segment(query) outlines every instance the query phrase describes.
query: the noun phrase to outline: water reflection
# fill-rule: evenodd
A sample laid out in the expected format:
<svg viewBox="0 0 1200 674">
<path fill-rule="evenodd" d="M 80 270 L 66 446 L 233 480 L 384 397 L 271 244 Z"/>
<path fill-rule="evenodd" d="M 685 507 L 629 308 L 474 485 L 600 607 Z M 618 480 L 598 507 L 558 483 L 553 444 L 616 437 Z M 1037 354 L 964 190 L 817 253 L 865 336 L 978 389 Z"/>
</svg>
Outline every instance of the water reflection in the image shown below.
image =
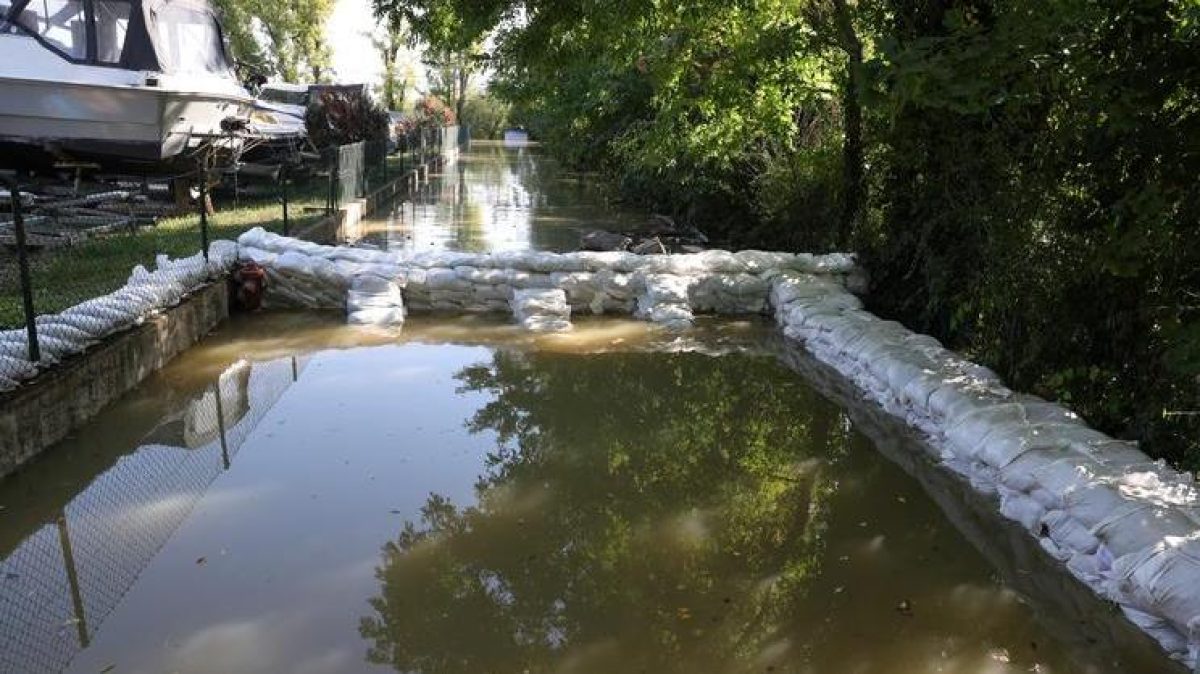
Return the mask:
<svg viewBox="0 0 1200 674">
<path fill-rule="evenodd" d="M 577 357 L 501 349 L 490 362 L 460 371 L 461 391 L 485 392 L 492 398 L 467 423 L 472 432 L 494 433 L 499 440 L 476 486 L 475 503 L 459 503 L 435 493 L 384 549 L 376 572 L 381 587 L 359 629 L 369 644 L 367 661 L 421 674 L 484 672 L 967 672 L 1082 671 L 1047 644 L 1016 595 L 1002 586 L 905 475 L 881 462 L 839 411 L 767 357 L 709 358 L 693 354 Z"/>
<path fill-rule="evenodd" d="M 78 651 L 88 647 L 94 634 L 149 563 L 204 496 L 210 484 L 223 470 L 229 470 L 245 439 L 281 395 L 297 379 L 305 364 L 302 358 L 290 357 L 256 364 L 238 361 L 205 386 L 193 386 L 183 402 L 169 395 L 159 417 L 126 418 L 127 432 L 143 435 L 135 450 L 109 457 L 98 451 L 94 458 L 109 465 L 95 473 L 88 484 L 68 498 L 60 498 L 43 482 L 41 472 L 59 467 L 39 463 L 5 482 L 0 496 L 10 504 L 0 542 L 0 671 L 55 672 L 63 670 Z M 38 498 L 13 499 L 14 494 L 33 490 L 49 492 Z M 70 440 L 56 450 L 71 453 L 80 442 Z M 112 444 L 118 452 L 127 451 L 120 443 Z"/>
<path fill-rule="evenodd" d="M 465 391 L 485 391 L 494 398 L 468 422 L 472 432 L 494 431 L 500 439 L 477 486 L 478 504 L 458 506 L 436 493 L 383 554 L 381 595 L 370 601 L 377 614 L 364 619 L 360 631 L 372 643 L 368 659 L 413 672 L 548 671 L 568 661 L 579 671 L 722 671 L 725 664 L 777 663 L 772 651 L 787 635 L 782 622 L 803 602 L 820 567 L 829 496 L 836 488 L 829 466 L 846 453 L 849 434 L 835 412 L 796 381 L 781 381 L 771 360 L 729 361 L 691 355 L 588 358 L 499 350 L 491 364 L 467 368 L 458 375 Z"/>
<path fill-rule="evenodd" d="M 541 154 L 537 146 L 510 147 L 486 141 L 472 143 L 470 149 L 424 184 L 412 200 L 397 204 L 387 217 L 366 223 L 364 242 L 394 250 L 438 250 L 497 251 L 530 249 L 566 251 L 578 248 L 580 231 L 590 228 L 619 228 L 638 221 L 641 216 L 608 203 L 599 183 L 593 177 L 566 172 Z"/>
<path fill-rule="evenodd" d="M 423 672 L 806 672 L 1162 672 L 1162 656 L 1134 660 L 1090 595 L 1066 607 L 1027 602 L 1075 585 L 1027 562 L 1042 558 L 1018 545 L 1029 538 L 998 527 L 990 505 L 965 515 L 955 508 L 970 501 L 930 480 L 930 468 L 904 463 L 918 452 L 894 447 L 897 430 L 856 413 L 856 391 L 825 402 L 831 390 L 807 370 L 802 378 L 778 364 L 769 324 L 707 321 L 683 340 L 631 321 L 584 320 L 571 335 L 537 337 L 479 317 L 412 321 L 399 333 L 349 329 L 340 314 L 266 314 L 233 321 L 17 476 L 0 483 L 0 580 L 0 671 L 68 671 L 87 672 Z M 877 447 L 914 475 L 881 458 Z"/>
</svg>

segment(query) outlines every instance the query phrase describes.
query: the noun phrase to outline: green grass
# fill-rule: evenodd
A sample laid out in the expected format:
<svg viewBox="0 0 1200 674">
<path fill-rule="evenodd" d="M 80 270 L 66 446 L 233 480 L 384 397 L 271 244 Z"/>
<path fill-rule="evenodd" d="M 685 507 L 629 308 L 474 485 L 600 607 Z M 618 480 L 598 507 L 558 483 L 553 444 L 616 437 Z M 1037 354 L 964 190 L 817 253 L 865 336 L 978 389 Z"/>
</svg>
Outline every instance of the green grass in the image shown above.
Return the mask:
<svg viewBox="0 0 1200 674">
<path fill-rule="evenodd" d="M 40 315 L 57 312 L 91 298 L 112 292 L 125 284 L 133 268 L 140 264 L 152 270 L 156 254 L 165 254 L 173 258 L 192 256 L 202 248 L 199 213 L 160 219 L 156 225 L 125 233 L 116 233 L 92 238 L 71 246 L 31 251 L 30 262 L 35 312 Z M 223 239 L 233 240 L 255 226 L 283 234 L 282 208 L 277 195 L 243 199 L 237 207 L 231 202 L 214 199 L 215 214 L 208 217 L 208 241 Z M 292 185 L 289 203 L 289 233 L 296 233 L 322 218 L 329 184 L 325 178 L 315 177 Z M 16 254 L 10 250 L 0 250 L 0 328 L 13 328 L 25 324 Z M 412 167 L 413 157 L 388 156 L 387 179 L 398 179 L 402 167 Z M 385 182 L 383 169 L 378 165 L 367 171 L 369 189 L 375 189 Z"/>
<path fill-rule="evenodd" d="M 201 231 L 199 213 L 161 219 L 156 225 L 127 233 L 111 234 L 90 239 L 71 246 L 31 251 L 30 266 L 36 314 L 55 313 L 87 299 L 112 292 L 125 284 L 132 269 L 140 264 L 152 269 L 156 255 L 165 254 L 173 258 L 191 256 L 201 250 Z M 216 203 L 217 212 L 209 217 L 208 240 L 233 239 L 253 227 L 263 227 L 271 231 L 283 233 L 282 206 L 272 199 L 265 202 L 244 203 L 239 208 Z M 0 327 L 10 328 L 24 325 L 24 320 L 16 255 L 11 251 L 0 252 Z M 324 200 L 310 192 L 296 195 L 289 203 L 289 231 L 296 232 L 323 217 Z"/>
</svg>

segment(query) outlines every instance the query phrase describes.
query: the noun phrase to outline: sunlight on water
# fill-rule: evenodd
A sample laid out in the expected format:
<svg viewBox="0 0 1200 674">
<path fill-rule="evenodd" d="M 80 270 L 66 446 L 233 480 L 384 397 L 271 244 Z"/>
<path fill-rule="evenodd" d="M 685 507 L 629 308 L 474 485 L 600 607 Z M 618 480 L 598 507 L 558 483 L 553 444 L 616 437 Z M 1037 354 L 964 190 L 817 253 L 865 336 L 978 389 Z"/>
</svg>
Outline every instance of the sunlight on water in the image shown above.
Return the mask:
<svg viewBox="0 0 1200 674">
<path fill-rule="evenodd" d="M 569 174 L 544 157 L 536 146 L 505 147 L 501 144 L 475 141 L 459 160 L 431 176 L 430 182 L 413 199 L 397 204 L 386 217 L 365 222 L 363 243 L 393 250 L 427 251 L 432 250 L 503 251 L 533 248 L 563 252 L 577 249 L 581 231 L 588 229 L 620 229 L 643 219 L 641 215 L 617 209 L 607 202 L 596 181 L 588 177 Z"/>
</svg>

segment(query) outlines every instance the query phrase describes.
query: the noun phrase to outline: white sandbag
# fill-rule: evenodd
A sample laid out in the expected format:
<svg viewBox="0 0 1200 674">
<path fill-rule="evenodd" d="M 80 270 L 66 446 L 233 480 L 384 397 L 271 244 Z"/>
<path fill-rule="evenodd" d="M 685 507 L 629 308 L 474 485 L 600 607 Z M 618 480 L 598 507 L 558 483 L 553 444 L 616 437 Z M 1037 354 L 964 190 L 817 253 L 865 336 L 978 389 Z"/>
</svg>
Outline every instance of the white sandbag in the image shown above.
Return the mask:
<svg viewBox="0 0 1200 674">
<path fill-rule="evenodd" d="M 1095 553 L 1100 544 L 1100 540 L 1086 527 L 1063 511 L 1058 510 L 1047 512 L 1041 519 L 1042 533 L 1055 541 L 1058 545 L 1074 552 L 1090 555 Z"/>
<path fill-rule="evenodd" d="M 692 281 L 689 277 L 667 274 L 654 274 L 645 276 L 644 302 L 648 307 L 660 304 L 686 304 L 688 300 L 688 292 Z"/>
<path fill-rule="evenodd" d="M 1046 514 L 1045 508 L 1035 500 L 1020 492 L 1003 489 L 999 492 L 1001 497 L 1001 504 L 1000 511 L 1002 515 L 1021 524 L 1024 528 L 1032 532 L 1038 532 L 1041 527 L 1042 521 Z"/>
<path fill-rule="evenodd" d="M 1157 618 L 1164 618 L 1181 634 L 1190 634 L 1200 618 L 1200 594 L 1196 591 L 1200 586 L 1200 542 L 1193 538 L 1172 538 L 1163 540 L 1143 553 L 1117 558 L 1112 567 L 1122 593 L 1138 608 Z"/>
<path fill-rule="evenodd" d="M 571 326 L 570 321 L 571 309 L 566 299 L 566 292 L 556 289 L 514 289 L 510 304 L 513 314 L 520 324 L 528 330 L 543 332 L 568 330 Z"/>
</svg>

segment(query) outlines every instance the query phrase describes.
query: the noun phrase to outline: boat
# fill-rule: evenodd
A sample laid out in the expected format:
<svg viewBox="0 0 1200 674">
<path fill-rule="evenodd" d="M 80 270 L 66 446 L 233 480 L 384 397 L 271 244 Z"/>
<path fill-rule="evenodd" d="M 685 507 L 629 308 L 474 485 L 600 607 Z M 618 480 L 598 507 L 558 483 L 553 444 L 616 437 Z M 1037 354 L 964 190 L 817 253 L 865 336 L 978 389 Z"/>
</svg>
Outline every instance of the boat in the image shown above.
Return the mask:
<svg viewBox="0 0 1200 674">
<path fill-rule="evenodd" d="M 39 162 L 52 165 L 79 162 L 157 172 L 194 167 L 197 156 L 206 148 L 235 158 L 247 132 L 254 100 L 237 79 L 216 12 L 208 0 L 0 0 L 0 164 Z"/>
<path fill-rule="evenodd" d="M 504 130 L 503 135 L 503 143 L 505 147 L 524 147 L 530 143 L 528 132 L 521 128 L 509 128 Z"/>
</svg>

